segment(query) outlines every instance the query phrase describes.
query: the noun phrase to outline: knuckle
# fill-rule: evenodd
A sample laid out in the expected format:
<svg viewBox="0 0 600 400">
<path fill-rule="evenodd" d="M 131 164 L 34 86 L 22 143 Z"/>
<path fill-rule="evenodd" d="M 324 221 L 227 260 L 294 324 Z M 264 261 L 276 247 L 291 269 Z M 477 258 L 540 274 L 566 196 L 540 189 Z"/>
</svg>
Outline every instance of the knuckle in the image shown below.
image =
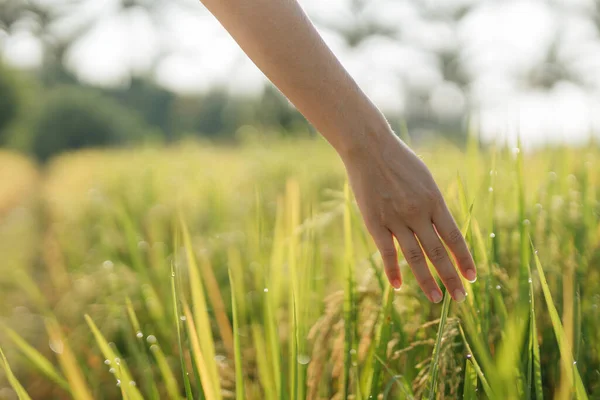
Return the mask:
<svg viewBox="0 0 600 400">
<path fill-rule="evenodd" d="M 369 231 L 370 233 L 375 234 L 380 232 L 382 228 L 381 224 L 379 220 L 380 219 L 376 214 L 372 213 L 365 213 L 367 212 L 363 213 L 363 218 L 365 225 Z"/>
<path fill-rule="evenodd" d="M 461 243 L 463 241 L 463 237 L 461 232 L 456 228 L 454 228 L 448 235 L 448 240 L 449 244 L 453 244 L 453 245 Z"/>
<path fill-rule="evenodd" d="M 417 279 L 420 286 L 423 288 L 427 290 L 437 287 L 437 284 L 434 279 L 430 274 L 429 276 L 423 277 Z"/>
<path fill-rule="evenodd" d="M 443 198 L 441 194 L 438 190 L 428 190 L 425 195 L 427 201 L 431 206 L 435 208 L 440 205 L 444 202 Z"/>
<path fill-rule="evenodd" d="M 421 204 L 418 202 L 413 200 L 409 200 L 409 201 L 404 202 L 401 208 L 401 211 L 402 215 L 409 218 L 414 217 L 420 214 L 422 210 Z"/>
<path fill-rule="evenodd" d="M 387 258 L 395 257 L 396 253 L 395 249 L 392 247 L 385 247 L 380 250 L 380 252 L 382 257 Z"/>
<path fill-rule="evenodd" d="M 462 284 L 460 279 L 457 275 L 451 274 L 453 275 L 447 275 L 441 278 L 447 288 L 451 288 L 462 287 Z"/>
<path fill-rule="evenodd" d="M 457 257 L 457 262 L 460 266 L 467 267 L 474 266 L 474 263 L 472 258 L 469 253 L 468 255 L 465 255 Z"/>
<path fill-rule="evenodd" d="M 419 264 L 423 262 L 424 260 L 423 255 L 420 249 L 414 248 L 412 248 L 407 250 L 406 255 L 407 261 L 412 264 Z"/>
<path fill-rule="evenodd" d="M 447 258 L 447 254 L 444 248 L 440 245 L 441 246 L 436 246 L 431 249 L 429 255 L 432 262 L 437 262 L 445 260 Z"/>
</svg>

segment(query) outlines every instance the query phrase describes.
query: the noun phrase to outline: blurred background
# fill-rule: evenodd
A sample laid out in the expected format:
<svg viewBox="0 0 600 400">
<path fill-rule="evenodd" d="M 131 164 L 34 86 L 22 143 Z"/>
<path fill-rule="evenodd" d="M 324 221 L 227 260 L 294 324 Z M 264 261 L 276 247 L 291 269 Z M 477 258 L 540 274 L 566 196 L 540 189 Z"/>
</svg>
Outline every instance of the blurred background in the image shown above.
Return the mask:
<svg viewBox="0 0 600 400">
<path fill-rule="evenodd" d="M 301 135 L 312 134 L 306 122 L 272 86 L 200 3 L 192 0 L 0 0 L 0 145 L 31 153 L 42 161 L 61 151 L 80 147 L 175 141 L 191 136 L 232 142 L 253 133 L 280 135 Z M 526 145 L 554 142 L 585 142 L 600 126 L 600 1 L 596 0 L 513 1 L 299 0 L 331 48 L 362 87 L 384 111 L 396 129 L 403 119 L 417 142 L 438 134 L 462 144 L 468 115 L 476 118 L 484 139 L 514 142 L 519 131 Z"/>
</svg>

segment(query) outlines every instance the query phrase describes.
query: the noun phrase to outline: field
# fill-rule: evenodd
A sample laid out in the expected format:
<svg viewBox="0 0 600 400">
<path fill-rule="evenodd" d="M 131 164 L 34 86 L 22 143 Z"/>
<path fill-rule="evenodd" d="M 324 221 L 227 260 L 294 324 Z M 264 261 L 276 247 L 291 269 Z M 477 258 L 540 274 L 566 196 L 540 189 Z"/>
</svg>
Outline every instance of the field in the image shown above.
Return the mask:
<svg viewBox="0 0 600 400">
<path fill-rule="evenodd" d="M 472 139 L 464 151 L 442 143 L 416 150 L 431 168 L 471 248 L 479 270 L 479 279 L 469 287 L 466 302 L 431 304 L 420 291 L 405 262 L 400 261 L 405 281 L 402 291 L 392 291 L 382 275 L 381 260 L 364 227 L 345 180 L 343 165 L 324 141 L 305 139 L 249 144 L 236 148 L 187 143 L 164 149 L 84 151 L 62 156 L 43 168 L 21 156 L 0 152 L 0 399 L 290 399 L 600 399 L 600 149 L 593 142 L 582 148 L 560 147 L 528 152 L 506 147 L 484 148 Z"/>
</svg>

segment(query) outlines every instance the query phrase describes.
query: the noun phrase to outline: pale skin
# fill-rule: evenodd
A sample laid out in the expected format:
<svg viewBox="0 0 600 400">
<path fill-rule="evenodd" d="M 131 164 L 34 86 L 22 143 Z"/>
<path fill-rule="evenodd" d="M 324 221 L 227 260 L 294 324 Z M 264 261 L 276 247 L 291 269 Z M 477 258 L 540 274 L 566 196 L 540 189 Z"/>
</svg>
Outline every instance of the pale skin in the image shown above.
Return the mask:
<svg viewBox="0 0 600 400">
<path fill-rule="evenodd" d="M 392 131 L 384 116 L 362 91 L 326 45 L 296 0 L 201 0 L 210 12 L 215 16 L 251 59 L 337 151 L 346 168 L 350 183 L 366 226 L 381 254 L 386 274 L 392 286 L 398 290 L 402 284 L 397 252 L 394 242 L 394 236 L 419 285 L 431 302 L 442 301 L 442 293 L 427 264 L 426 257 L 431 261 L 443 283 L 454 300 L 460 302 L 464 300 L 466 293 L 458 271 L 469 281 L 476 280 L 476 268 L 467 246 L 428 168 Z M 448 247 L 458 267 L 457 271 L 443 243 Z"/>
</svg>

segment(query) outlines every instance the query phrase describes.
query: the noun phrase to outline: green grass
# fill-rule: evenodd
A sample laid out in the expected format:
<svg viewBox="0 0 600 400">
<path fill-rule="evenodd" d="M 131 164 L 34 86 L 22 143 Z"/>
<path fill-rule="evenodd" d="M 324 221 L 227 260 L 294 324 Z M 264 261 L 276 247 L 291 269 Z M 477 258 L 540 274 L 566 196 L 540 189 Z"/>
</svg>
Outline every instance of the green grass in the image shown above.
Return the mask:
<svg viewBox="0 0 600 400">
<path fill-rule="evenodd" d="M 472 135 L 465 153 L 441 143 L 418 152 L 432 170 L 459 225 L 463 228 L 480 273 L 463 304 L 430 304 L 419 289 L 404 259 L 399 260 L 405 281 L 402 291 L 392 291 L 382 273 L 381 259 L 367 233 L 347 185 L 342 165 L 324 141 L 268 142 L 263 147 L 221 148 L 187 146 L 159 149 L 74 153 L 52 162 L 41 181 L 30 180 L 36 199 L 9 200 L 21 208 L 0 214 L 0 246 L 5 262 L 0 268 L 0 348 L 0 388 L 10 388 L 19 398 L 134 399 L 364 399 L 593 399 L 600 397 L 600 150 L 593 143 L 583 148 L 550 148 L 531 153 L 501 147 L 482 149 Z"/>
</svg>

